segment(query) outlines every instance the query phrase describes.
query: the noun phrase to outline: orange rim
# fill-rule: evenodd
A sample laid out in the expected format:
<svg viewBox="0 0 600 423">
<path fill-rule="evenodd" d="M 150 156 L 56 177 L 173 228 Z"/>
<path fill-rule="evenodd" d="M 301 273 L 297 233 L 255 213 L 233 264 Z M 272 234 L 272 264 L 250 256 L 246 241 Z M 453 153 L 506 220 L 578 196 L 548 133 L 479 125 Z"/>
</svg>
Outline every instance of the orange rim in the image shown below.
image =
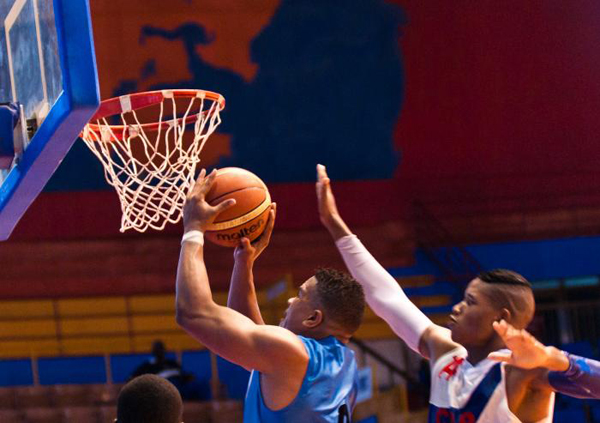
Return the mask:
<svg viewBox="0 0 600 423">
<path fill-rule="evenodd" d="M 166 98 L 164 92 L 172 93 L 173 98 L 204 98 L 218 103 L 219 112 L 223 110 L 225 106 L 225 100 L 222 95 L 214 92 L 195 89 L 174 89 L 172 90 L 163 90 L 143 92 L 112 98 L 102 101 L 98 109 L 94 115 L 90 120 L 90 122 L 132 111 L 138 110 L 160 104 Z M 102 127 L 107 127 L 111 129 L 113 135 L 120 140 L 124 138 L 128 135 L 131 125 L 101 125 L 94 123 L 87 123 L 85 130 L 94 133 L 97 137 L 85 137 L 89 141 L 101 140 L 100 132 Z M 136 125 L 136 130 L 149 131 L 151 132 L 168 127 L 174 121 L 170 120 L 165 122 L 156 122 Z M 185 118 L 181 117 L 176 119 L 177 124 L 187 124 L 196 121 L 200 114 L 208 114 L 211 110 L 205 110 L 200 112 L 190 115 Z M 127 104 L 128 108 L 124 109 L 123 104 Z M 84 132 L 79 136 L 84 137 Z"/>
</svg>

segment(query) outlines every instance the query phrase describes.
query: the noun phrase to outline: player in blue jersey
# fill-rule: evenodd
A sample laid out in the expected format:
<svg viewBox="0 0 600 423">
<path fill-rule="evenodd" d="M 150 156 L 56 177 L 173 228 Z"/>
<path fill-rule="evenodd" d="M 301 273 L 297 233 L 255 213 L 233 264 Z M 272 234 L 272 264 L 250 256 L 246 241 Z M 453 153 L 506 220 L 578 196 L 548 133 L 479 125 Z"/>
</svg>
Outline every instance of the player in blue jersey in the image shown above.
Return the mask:
<svg viewBox="0 0 600 423">
<path fill-rule="evenodd" d="M 207 176 L 202 170 L 184 206 L 184 233 L 178 269 L 176 299 L 177 321 L 187 332 L 215 353 L 252 371 L 244 408 L 244 423 L 270 423 L 349 422 L 357 392 L 357 366 L 353 351 L 345 345 L 361 323 L 365 302 L 362 287 L 349 276 L 333 270 L 320 270 L 300 287 L 298 295 L 288 301 L 289 305 L 280 326 L 264 325 L 258 309 L 252 279 L 252 265 L 268 241 L 274 223 L 275 211 L 273 206 L 262 245 L 254 246 L 245 241 L 236 251 L 235 267 L 232 278 L 235 291 L 229 301 L 230 305 L 242 310 L 244 314 L 227 307 L 219 306 L 213 301 L 203 255 L 203 232 L 219 213 L 234 204 L 235 200 L 226 200 L 215 206 L 208 205 L 204 196 L 210 189 L 216 176 L 216 171 Z"/>
</svg>

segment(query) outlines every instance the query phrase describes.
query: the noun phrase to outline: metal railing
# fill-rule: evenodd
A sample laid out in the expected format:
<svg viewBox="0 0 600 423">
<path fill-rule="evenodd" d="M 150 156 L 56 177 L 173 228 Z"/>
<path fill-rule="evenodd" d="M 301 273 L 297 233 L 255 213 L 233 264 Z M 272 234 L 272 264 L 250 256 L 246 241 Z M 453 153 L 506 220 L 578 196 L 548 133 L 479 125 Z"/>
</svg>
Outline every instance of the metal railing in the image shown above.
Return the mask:
<svg viewBox="0 0 600 423">
<path fill-rule="evenodd" d="M 598 356 L 598 350 L 600 347 L 600 299 L 593 300 L 562 302 L 551 304 L 546 304 L 538 306 L 532 328 L 532 332 L 540 338 L 545 344 L 554 345 L 561 345 L 587 342 L 591 346 L 593 354 Z"/>
<path fill-rule="evenodd" d="M 449 281 L 461 284 L 465 284 L 471 280 L 484 269 L 480 262 L 463 247 L 458 244 L 449 230 L 420 202 L 414 202 L 416 236 L 418 245 L 431 262 L 435 264 L 442 273 L 445 279 Z"/>
<path fill-rule="evenodd" d="M 395 364 L 382 355 L 374 349 L 369 346 L 363 341 L 359 339 L 355 338 L 351 338 L 350 342 L 357 346 L 362 353 L 367 355 L 386 368 L 391 374 L 395 374 L 403 378 L 407 382 L 411 384 L 417 388 L 424 388 L 424 385 L 407 372 L 399 367 Z"/>
</svg>

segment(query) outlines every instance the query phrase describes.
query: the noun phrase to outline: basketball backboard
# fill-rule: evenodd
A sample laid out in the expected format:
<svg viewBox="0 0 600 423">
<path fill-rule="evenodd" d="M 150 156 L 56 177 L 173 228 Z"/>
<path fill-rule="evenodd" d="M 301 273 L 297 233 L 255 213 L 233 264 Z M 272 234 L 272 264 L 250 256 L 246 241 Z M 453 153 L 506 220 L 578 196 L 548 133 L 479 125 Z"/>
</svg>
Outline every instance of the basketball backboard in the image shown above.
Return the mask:
<svg viewBox="0 0 600 423">
<path fill-rule="evenodd" d="M 41 191 L 99 105 L 99 89 L 88 0 L 0 0 L 0 103 L 16 103 L 17 114 L 20 118 L 15 127 L 6 123 L 6 119 L 0 119 L 0 208 L 0 240 L 7 239 L 23 214 Z"/>
</svg>

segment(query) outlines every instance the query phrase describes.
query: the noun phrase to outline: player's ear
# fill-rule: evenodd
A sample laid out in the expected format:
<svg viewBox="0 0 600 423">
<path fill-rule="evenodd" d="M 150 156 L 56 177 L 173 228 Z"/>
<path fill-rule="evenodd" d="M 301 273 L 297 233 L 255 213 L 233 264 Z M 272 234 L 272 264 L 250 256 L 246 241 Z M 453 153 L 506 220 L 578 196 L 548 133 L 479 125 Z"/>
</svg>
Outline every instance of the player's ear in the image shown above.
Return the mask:
<svg viewBox="0 0 600 423">
<path fill-rule="evenodd" d="M 318 326 L 322 323 L 323 319 L 323 314 L 321 310 L 316 309 L 312 311 L 312 313 L 303 321 L 303 325 L 309 328 L 313 328 Z"/>
<path fill-rule="evenodd" d="M 513 319 L 512 313 L 506 308 L 502 308 L 500 311 L 500 316 L 497 321 L 505 320 L 507 322 L 511 324 L 513 324 L 512 317 Z"/>
</svg>

